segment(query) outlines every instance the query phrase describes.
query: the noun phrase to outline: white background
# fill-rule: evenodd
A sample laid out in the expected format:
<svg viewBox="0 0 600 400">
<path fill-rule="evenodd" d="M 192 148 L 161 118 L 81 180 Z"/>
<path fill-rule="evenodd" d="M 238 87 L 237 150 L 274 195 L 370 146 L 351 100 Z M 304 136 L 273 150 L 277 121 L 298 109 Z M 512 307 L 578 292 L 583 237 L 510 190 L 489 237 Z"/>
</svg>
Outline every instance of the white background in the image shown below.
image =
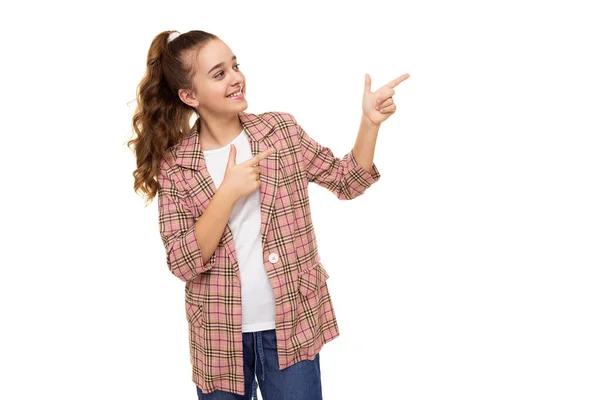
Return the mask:
<svg viewBox="0 0 600 400">
<path fill-rule="evenodd" d="M 443 1 L 316 2 L 202 1 L 178 2 L 28 2 L 1 6 L 2 192 L 0 399 L 195 399 L 189 358 L 182 282 L 169 273 L 158 229 L 157 203 L 144 207 L 142 197 L 133 192 L 134 155 L 128 147 L 136 86 L 144 74 L 147 51 L 154 36 L 164 30 L 204 30 L 218 35 L 232 48 L 247 79 L 248 112 L 289 111 L 312 137 L 341 157 L 352 148 L 359 125 L 365 72 L 371 74 L 374 90 L 405 72 L 412 76 L 396 88 L 397 112 L 381 125 L 374 159 L 382 178 L 357 199 L 345 203 L 320 186 L 310 186 L 314 225 L 342 335 L 322 348 L 321 361 L 324 399 L 503 399 L 600 399 L 600 217 L 599 26 L 591 2 Z"/>
</svg>

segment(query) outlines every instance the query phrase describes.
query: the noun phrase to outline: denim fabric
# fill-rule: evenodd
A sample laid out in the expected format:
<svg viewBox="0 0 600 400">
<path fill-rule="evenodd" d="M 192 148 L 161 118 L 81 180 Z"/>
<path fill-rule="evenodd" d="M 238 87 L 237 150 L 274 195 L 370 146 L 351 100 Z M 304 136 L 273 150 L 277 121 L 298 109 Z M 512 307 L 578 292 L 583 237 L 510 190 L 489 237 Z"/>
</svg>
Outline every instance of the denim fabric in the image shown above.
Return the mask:
<svg viewBox="0 0 600 400">
<path fill-rule="evenodd" d="M 260 387 L 260 392 L 263 400 L 322 400 L 321 376 L 318 352 L 313 360 L 303 360 L 288 367 L 283 370 L 279 370 L 278 363 L 275 329 L 243 333 L 243 348 L 245 391 L 245 396 L 219 390 L 206 394 L 196 385 L 199 400 L 257 400 L 257 386 Z"/>
</svg>

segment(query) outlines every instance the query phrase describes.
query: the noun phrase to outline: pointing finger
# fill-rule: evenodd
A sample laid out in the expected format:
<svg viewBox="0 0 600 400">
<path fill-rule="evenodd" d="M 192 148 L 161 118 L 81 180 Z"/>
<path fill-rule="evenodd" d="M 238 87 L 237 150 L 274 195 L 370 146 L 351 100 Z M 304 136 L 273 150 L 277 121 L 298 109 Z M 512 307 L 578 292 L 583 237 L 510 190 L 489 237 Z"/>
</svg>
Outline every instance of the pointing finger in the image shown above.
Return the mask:
<svg viewBox="0 0 600 400">
<path fill-rule="evenodd" d="M 386 87 L 393 88 L 399 84 L 403 81 L 407 79 L 410 75 L 407 73 L 404 74 L 400 76 L 401 77 L 396 78 L 385 85 Z"/>
<path fill-rule="evenodd" d="M 261 160 L 267 157 L 273 153 L 275 149 L 271 148 L 270 148 L 260 153 L 246 161 L 243 164 L 247 166 L 252 166 L 256 164 Z"/>
</svg>

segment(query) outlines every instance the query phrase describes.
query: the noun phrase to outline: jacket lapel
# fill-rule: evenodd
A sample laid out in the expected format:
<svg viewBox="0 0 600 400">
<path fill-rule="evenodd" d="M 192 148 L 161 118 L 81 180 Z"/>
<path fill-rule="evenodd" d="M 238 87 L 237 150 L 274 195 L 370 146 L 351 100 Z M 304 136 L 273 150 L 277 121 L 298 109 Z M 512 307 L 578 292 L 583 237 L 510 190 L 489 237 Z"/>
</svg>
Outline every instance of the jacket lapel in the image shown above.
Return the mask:
<svg viewBox="0 0 600 400">
<path fill-rule="evenodd" d="M 191 188 L 190 196 L 193 203 L 197 205 L 201 215 L 205 210 L 217 189 L 207 169 L 199 138 L 200 119 L 197 119 L 189 134 L 185 137 L 180 146 L 175 162 L 183 168 L 184 177 Z M 273 153 L 258 163 L 261 168 L 260 181 L 261 179 L 260 194 L 261 230 L 263 249 L 264 247 L 268 230 L 274 211 L 274 203 L 277 191 L 280 171 L 280 156 L 279 151 L 275 149 Z M 239 112 L 238 116 L 243 127 L 248 135 L 251 151 L 254 156 L 270 148 L 274 148 L 271 136 L 275 127 L 257 115 L 251 113 Z M 224 237 L 225 245 L 231 260 L 237 260 L 234 244 L 229 222 L 225 226 Z M 233 262 L 236 270 L 237 270 L 237 262 Z"/>
</svg>

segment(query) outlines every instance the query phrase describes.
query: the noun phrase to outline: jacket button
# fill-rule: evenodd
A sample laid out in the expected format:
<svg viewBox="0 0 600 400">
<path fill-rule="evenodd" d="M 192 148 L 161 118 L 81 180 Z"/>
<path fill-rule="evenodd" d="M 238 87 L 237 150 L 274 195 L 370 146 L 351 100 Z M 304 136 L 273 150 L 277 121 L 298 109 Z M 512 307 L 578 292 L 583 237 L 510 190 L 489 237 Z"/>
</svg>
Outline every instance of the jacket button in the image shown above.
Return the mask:
<svg viewBox="0 0 600 400">
<path fill-rule="evenodd" d="M 275 263 L 277 262 L 279 258 L 278 256 L 279 255 L 275 253 L 271 253 L 269 256 L 269 261 L 274 264 Z"/>
</svg>

